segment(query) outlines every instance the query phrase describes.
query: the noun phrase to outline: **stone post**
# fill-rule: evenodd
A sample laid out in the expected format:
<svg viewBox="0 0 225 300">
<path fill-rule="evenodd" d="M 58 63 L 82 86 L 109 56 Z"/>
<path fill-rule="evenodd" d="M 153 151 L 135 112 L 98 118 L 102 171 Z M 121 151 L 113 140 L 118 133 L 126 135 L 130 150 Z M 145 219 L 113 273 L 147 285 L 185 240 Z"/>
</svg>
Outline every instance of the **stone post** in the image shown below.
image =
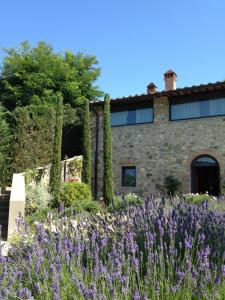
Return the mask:
<svg viewBox="0 0 225 300">
<path fill-rule="evenodd" d="M 20 173 L 22 174 L 13 174 L 12 187 L 11 191 L 9 207 L 8 226 L 8 240 L 16 230 L 16 220 L 19 216 L 24 217 L 25 207 L 25 181 L 24 174 Z"/>
</svg>

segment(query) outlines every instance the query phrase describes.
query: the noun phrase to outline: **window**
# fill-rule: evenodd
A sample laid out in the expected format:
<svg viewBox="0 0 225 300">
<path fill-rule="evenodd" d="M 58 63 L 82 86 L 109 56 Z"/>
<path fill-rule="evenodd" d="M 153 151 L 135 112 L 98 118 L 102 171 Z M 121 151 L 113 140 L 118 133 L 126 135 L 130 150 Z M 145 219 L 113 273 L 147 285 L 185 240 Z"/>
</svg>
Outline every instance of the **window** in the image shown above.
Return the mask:
<svg viewBox="0 0 225 300">
<path fill-rule="evenodd" d="M 122 167 L 122 186 L 125 187 L 136 187 L 136 167 L 132 166 L 133 167 Z"/>
<path fill-rule="evenodd" d="M 141 109 L 135 109 L 123 111 L 113 112 L 111 114 L 111 126 L 128 125 L 137 124 L 148 123 L 153 122 L 153 108 L 143 108 Z"/>
<path fill-rule="evenodd" d="M 199 166 L 197 167 L 204 166 L 217 166 L 218 164 L 218 162 L 213 158 L 209 156 L 204 155 L 206 156 L 201 156 L 197 158 L 192 162 L 192 166 Z"/>
<path fill-rule="evenodd" d="M 183 103 L 179 103 L 171 104 L 170 109 L 171 107 L 170 118 L 172 120 L 179 120 L 197 118 L 215 116 L 225 115 L 225 98 L 221 98 L 217 99 L 204 100 L 189 102 Z"/>
</svg>

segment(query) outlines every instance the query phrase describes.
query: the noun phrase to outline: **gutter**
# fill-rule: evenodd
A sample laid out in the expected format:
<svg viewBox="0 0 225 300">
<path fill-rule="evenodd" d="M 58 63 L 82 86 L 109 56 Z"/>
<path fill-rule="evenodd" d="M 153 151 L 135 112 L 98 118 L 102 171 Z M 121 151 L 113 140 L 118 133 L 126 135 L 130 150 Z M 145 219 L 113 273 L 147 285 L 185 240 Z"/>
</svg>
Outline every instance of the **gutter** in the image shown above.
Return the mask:
<svg viewBox="0 0 225 300">
<path fill-rule="evenodd" d="M 92 111 L 93 111 L 96 117 L 96 126 L 95 143 L 95 147 L 94 164 L 94 195 L 95 199 L 97 199 L 98 185 L 98 157 L 99 139 L 99 115 L 97 110 L 93 107 L 92 106 Z"/>
</svg>

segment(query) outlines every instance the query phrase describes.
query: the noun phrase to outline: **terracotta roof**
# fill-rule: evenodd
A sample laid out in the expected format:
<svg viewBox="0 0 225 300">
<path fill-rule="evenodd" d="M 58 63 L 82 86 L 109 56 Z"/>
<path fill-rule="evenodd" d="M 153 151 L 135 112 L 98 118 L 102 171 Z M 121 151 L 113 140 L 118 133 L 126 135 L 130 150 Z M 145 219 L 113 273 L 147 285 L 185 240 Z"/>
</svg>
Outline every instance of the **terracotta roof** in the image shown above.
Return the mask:
<svg viewBox="0 0 225 300">
<path fill-rule="evenodd" d="M 190 87 L 179 88 L 175 90 L 173 90 L 157 92 L 153 94 L 146 94 L 136 95 L 112 99 L 111 100 L 111 104 L 133 103 L 137 101 L 143 101 L 150 100 L 156 97 L 172 97 L 202 93 L 206 92 L 224 90 L 225 92 L 225 81 L 221 82 L 217 81 L 219 82 L 198 85 L 198 86 L 194 85 Z M 103 105 L 103 101 L 98 100 L 96 101 L 92 101 L 90 104 L 94 106 Z"/>
</svg>

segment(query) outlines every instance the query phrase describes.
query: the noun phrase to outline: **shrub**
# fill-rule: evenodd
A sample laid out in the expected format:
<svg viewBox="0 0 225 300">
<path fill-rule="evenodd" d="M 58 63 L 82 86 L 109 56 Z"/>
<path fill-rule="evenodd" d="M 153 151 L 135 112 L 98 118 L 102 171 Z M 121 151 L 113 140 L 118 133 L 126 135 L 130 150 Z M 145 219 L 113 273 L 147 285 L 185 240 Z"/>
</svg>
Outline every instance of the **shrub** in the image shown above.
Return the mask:
<svg viewBox="0 0 225 300">
<path fill-rule="evenodd" d="M 74 202 L 72 206 L 73 212 L 76 213 L 80 213 L 87 212 L 92 214 L 96 214 L 100 209 L 100 207 L 99 202 L 98 202 L 94 200 L 87 200 L 85 201 L 80 201 L 82 202 L 76 201 Z"/>
<path fill-rule="evenodd" d="M 170 175 L 164 178 L 164 187 L 167 193 L 170 195 L 174 196 L 175 194 L 179 189 L 180 184 L 181 184 L 179 180 L 179 179 L 176 178 L 172 175 Z"/>
<path fill-rule="evenodd" d="M 65 207 L 73 207 L 74 211 L 76 212 L 87 211 L 92 213 L 96 213 L 99 209 L 99 204 L 97 201 L 93 201 L 92 197 L 91 192 L 87 184 L 80 182 L 67 182 L 65 183 L 64 183 L 61 195 L 61 201 Z"/>
<path fill-rule="evenodd" d="M 203 203 L 203 202 L 212 200 L 212 198 L 208 193 L 202 194 L 197 194 L 199 193 L 194 194 L 192 193 L 188 193 L 190 194 L 185 194 L 184 197 L 185 201 L 189 202 L 187 203 L 198 205 Z"/>
<path fill-rule="evenodd" d="M 42 209 L 46 209 L 50 204 L 52 200 L 52 196 L 47 188 L 39 184 L 38 184 L 34 186 L 29 186 L 26 191 L 26 198 L 25 209 L 27 214 L 29 214 L 33 213 L 37 210 Z"/>
<path fill-rule="evenodd" d="M 39 209 L 35 211 L 31 214 L 26 215 L 25 218 L 25 222 L 30 225 L 34 225 L 35 222 L 46 223 L 48 221 L 49 221 L 48 215 L 51 211 L 50 208 L 47 207 L 45 208 L 40 207 Z"/>
<path fill-rule="evenodd" d="M 75 201 L 79 201 L 82 202 L 91 200 L 92 198 L 90 190 L 87 184 L 79 182 L 67 182 L 63 184 L 63 187 L 61 196 L 61 200 L 65 207 L 69 207 L 72 206 Z"/>
<path fill-rule="evenodd" d="M 125 196 L 119 196 L 115 197 L 113 203 L 110 204 L 109 209 L 111 211 L 116 211 L 121 210 L 126 207 L 128 207 L 132 205 L 141 205 L 144 203 L 143 199 L 139 197 L 135 194 L 134 193 L 130 193 Z"/>
</svg>

